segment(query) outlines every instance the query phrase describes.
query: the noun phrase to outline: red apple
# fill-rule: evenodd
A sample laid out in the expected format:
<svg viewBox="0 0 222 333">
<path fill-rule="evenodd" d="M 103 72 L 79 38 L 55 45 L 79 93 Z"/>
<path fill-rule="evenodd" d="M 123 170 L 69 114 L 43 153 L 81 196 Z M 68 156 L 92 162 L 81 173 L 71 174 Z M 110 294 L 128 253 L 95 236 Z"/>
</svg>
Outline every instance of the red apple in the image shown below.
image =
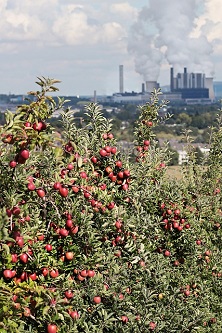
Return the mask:
<svg viewBox="0 0 222 333">
<path fill-rule="evenodd" d="M 62 186 L 59 188 L 59 192 L 62 197 L 67 197 L 69 192 L 68 193 L 68 188 Z"/>
<path fill-rule="evenodd" d="M 72 252 L 67 252 L 66 251 L 65 256 L 67 260 L 72 260 L 74 257 L 74 253 Z"/>
<path fill-rule="evenodd" d="M 34 183 L 31 182 L 27 184 L 27 186 L 28 190 L 33 191 L 37 188 L 36 187 Z"/>
<path fill-rule="evenodd" d="M 96 296 L 93 298 L 93 302 L 97 304 L 101 303 L 101 297 L 100 296 Z"/>
<path fill-rule="evenodd" d="M 20 256 L 20 261 L 24 262 L 22 263 L 27 263 L 28 261 L 28 255 L 26 253 L 22 253 Z"/>
<path fill-rule="evenodd" d="M 102 157 L 108 156 L 107 155 L 107 151 L 105 149 L 101 149 L 99 152 Z"/>
<path fill-rule="evenodd" d="M 48 324 L 47 329 L 47 333 L 56 333 L 57 331 L 57 326 L 54 324 Z"/>
<path fill-rule="evenodd" d="M 36 191 L 37 195 L 41 198 L 45 197 L 46 194 L 44 190 L 42 189 L 37 189 Z"/>
<path fill-rule="evenodd" d="M 9 165 L 11 168 L 15 168 L 17 164 L 17 162 L 13 160 L 11 161 L 10 161 Z"/>
<path fill-rule="evenodd" d="M 13 274 L 11 270 L 7 269 L 3 271 L 3 275 L 5 279 L 11 279 L 13 276 Z"/>
<path fill-rule="evenodd" d="M 21 157 L 26 160 L 29 158 L 30 154 L 28 150 L 26 149 L 25 149 L 21 151 L 20 154 Z"/>
<path fill-rule="evenodd" d="M 59 235 L 63 237 L 67 237 L 69 233 L 69 231 L 67 229 L 63 228 L 62 227 L 59 231 Z"/>
<path fill-rule="evenodd" d="M 72 318 L 72 319 L 77 320 L 75 319 L 79 319 L 80 315 L 79 315 L 78 311 L 74 310 L 76 311 L 70 311 L 70 313 L 69 313 Z"/>
<path fill-rule="evenodd" d="M 127 316 L 123 315 L 122 317 L 121 315 L 121 319 L 123 323 L 127 323 L 129 320 Z"/>
<path fill-rule="evenodd" d="M 45 247 L 46 251 L 50 252 L 51 250 L 52 252 L 52 248 L 53 248 L 51 244 L 46 244 Z"/>
<path fill-rule="evenodd" d="M 74 294 L 73 293 L 71 290 L 67 290 L 66 292 L 65 290 L 65 296 L 68 300 L 69 299 L 73 298 Z"/>
<path fill-rule="evenodd" d="M 88 270 L 87 272 L 87 276 L 91 278 L 95 276 L 95 271 L 93 270 Z"/>
<path fill-rule="evenodd" d="M 50 271 L 50 276 L 53 278 L 55 278 L 59 276 L 59 273 L 57 269 L 54 269 Z"/>
</svg>

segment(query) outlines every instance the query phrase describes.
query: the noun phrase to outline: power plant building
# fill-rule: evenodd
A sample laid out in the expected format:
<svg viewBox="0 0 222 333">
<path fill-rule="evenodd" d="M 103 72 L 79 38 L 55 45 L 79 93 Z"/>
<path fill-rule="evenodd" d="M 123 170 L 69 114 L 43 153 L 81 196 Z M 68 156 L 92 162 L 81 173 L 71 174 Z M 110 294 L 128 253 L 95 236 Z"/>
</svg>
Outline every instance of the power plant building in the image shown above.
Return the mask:
<svg viewBox="0 0 222 333">
<path fill-rule="evenodd" d="M 174 77 L 174 69 L 172 66 L 170 69 L 170 91 L 165 91 L 161 96 L 162 99 L 177 103 L 196 104 L 206 104 L 210 103 L 215 100 L 215 97 L 212 77 L 208 77 L 203 73 L 189 73 L 185 66 L 183 73 L 178 73 Z M 156 90 L 160 87 L 158 82 L 153 80 L 143 82 L 141 88 L 141 92 L 138 93 L 133 91 L 131 92 L 124 92 L 124 70 L 123 65 L 119 65 L 119 92 L 113 94 L 112 101 L 118 103 L 131 103 L 140 104 L 149 101 L 152 93 L 156 88 Z"/>
<path fill-rule="evenodd" d="M 198 100 L 214 100 L 213 79 L 211 78 L 206 78 L 205 74 L 201 73 L 189 73 L 187 72 L 187 68 L 185 67 L 183 73 L 178 73 L 176 77 L 174 77 L 174 72 L 173 68 L 171 68 L 170 73 L 170 88 L 171 92 L 180 92 L 183 100 L 195 99 Z"/>
</svg>

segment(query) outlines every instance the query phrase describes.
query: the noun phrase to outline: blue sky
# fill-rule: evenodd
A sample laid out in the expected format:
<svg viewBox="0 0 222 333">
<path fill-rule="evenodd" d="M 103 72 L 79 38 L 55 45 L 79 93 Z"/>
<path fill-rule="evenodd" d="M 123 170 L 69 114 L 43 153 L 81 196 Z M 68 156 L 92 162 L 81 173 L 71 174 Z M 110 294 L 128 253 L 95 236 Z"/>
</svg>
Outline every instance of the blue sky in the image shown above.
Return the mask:
<svg viewBox="0 0 222 333">
<path fill-rule="evenodd" d="M 109 94 L 118 91 L 118 64 L 124 64 L 124 88 L 129 91 L 134 90 L 138 92 L 141 88 L 141 83 L 146 79 L 154 79 L 155 74 L 161 84 L 169 84 L 169 68 L 172 63 L 178 68 L 189 65 L 189 59 L 192 71 L 214 70 L 215 79 L 222 80 L 222 50 L 221 41 L 222 15 L 218 9 L 221 5 L 220 0 L 188 0 L 184 2 L 176 0 L 113 1 L 95 0 L 91 1 L 61 0 L 40 0 L 36 1 L 24 0 L 0 0 L 0 93 L 25 93 L 30 90 L 36 89 L 35 81 L 37 76 L 42 76 L 61 79 L 60 93 L 64 95 L 79 95 L 88 94 L 92 95 L 94 90 L 99 94 Z M 204 4 L 204 10 L 198 15 L 198 8 Z M 190 39 L 191 32 L 196 39 Z M 158 67 L 158 74 L 152 70 Z M 191 26 L 192 30 L 186 29 L 186 26 Z M 196 8 L 196 15 L 192 14 Z M 172 25 L 167 23 L 175 21 Z M 203 59 L 199 62 L 198 57 Z"/>
</svg>

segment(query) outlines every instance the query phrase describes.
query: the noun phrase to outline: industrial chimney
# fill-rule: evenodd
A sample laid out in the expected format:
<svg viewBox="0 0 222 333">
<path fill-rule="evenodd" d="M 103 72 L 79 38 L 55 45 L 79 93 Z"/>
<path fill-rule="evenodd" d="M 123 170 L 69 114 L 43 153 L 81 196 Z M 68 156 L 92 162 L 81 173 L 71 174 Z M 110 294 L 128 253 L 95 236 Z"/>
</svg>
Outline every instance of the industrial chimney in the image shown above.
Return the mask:
<svg viewBox="0 0 222 333">
<path fill-rule="evenodd" d="M 124 76 L 123 71 L 123 65 L 119 65 L 119 91 L 121 94 L 124 93 L 124 81 L 123 74 Z"/>
<path fill-rule="evenodd" d="M 171 92 L 175 89 L 174 84 L 174 69 L 175 68 L 171 67 L 170 72 L 170 90 Z"/>
</svg>

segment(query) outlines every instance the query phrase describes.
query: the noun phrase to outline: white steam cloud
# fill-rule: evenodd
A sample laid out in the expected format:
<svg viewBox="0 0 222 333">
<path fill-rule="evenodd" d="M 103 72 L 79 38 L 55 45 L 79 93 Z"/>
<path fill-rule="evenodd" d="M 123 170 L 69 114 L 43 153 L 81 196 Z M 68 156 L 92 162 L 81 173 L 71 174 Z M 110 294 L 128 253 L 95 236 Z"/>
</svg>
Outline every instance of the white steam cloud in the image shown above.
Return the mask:
<svg viewBox="0 0 222 333">
<path fill-rule="evenodd" d="M 139 13 L 137 21 L 131 27 L 128 42 L 128 51 L 133 55 L 135 64 L 135 69 L 139 74 L 143 76 L 144 81 L 149 80 L 157 80 L 162 63 L 167 61 L 169 65 L 173 66 L 176 71 L 181 71 L 183 67 L 187 67 L 189 71 L 199 72 L 203 72 L 208 76 L 212 76 L 214 71 L 214 67 L 210 59 L 213 49 L 212 45 L 208 40 L 204 31 L 204 26 L 199 30 L 198 34 L 193 33 L 197 27 L 197 23 L 200 12 L 203 7 L 203 1 L 197 0 L 188 0 L 184 1 L 172 0 L 168 1 L 162 0 L 149 0 L 149 6 L 143 8 Z"/>
</svg>

